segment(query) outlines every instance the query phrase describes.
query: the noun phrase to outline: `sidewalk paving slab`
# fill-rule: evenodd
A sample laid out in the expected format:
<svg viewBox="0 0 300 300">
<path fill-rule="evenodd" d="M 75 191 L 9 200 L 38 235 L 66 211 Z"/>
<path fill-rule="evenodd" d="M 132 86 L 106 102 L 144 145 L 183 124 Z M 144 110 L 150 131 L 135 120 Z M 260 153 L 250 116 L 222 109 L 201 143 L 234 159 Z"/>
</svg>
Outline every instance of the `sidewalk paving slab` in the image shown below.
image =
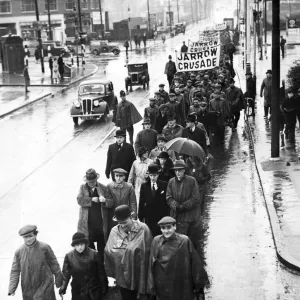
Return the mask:
<svg viewBox="0 0 300 300">
<path fill-rule="evenodd" d="M 254 151 L 256 166 L 264 196 L 271 226 L 274 242 L 279 260 L 288 267 L 296 271 L 300 271 L 300 184 L 300 130 L 296 129 L 296 143 L 292 144 L 285 140 L 285 146 L 280 149 L 280 159 L 276 161 L 270 160 L 271 145 L 271 124 L 263 119 L 263 99 L 259 98 L 260 86 L 262 81 L 265 77 L 265 73 L 267 69 L 271 69 L 271 59 L 266 60 L 267 59 L 257 61 L 257 95 L 256 99 L 257 105 L 257 110 L 255 118 L 249 118 L 246 122 L 246 127 L 250 136 L 252 146 Z M 299 45 L 292 48 L 297 51 L 287 51 L 287 56 L 281 60 L 281 80 L 284 79 L 287 72 L 297 58 L 296 54 L 300 49 Z M 242 65 L 242 58 L 240 54 L 235 56 L 235 67 L 241 88 L 245 92 L 246 81 L 245 76 L 245 71 Z M 268 53 L 270 58 L 271 48 L 268 47 Z M 253 53 L 250 61 L 253 62 Z"/>
</svg>

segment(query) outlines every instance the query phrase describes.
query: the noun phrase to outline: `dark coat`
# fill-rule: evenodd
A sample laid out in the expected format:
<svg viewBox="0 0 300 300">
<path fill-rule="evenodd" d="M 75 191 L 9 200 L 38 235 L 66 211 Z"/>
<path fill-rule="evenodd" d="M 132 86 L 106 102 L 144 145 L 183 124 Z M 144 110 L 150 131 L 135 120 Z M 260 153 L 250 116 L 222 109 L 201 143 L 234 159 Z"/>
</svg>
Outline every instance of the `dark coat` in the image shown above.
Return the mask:
<svg viewBox="0 0 300 300">
<path fill-rule="evenodd" d="M 53 69 L 53 61 L 52 57 L 50 57 L 48 63 L 49 61 L 49 68 L 52 69 Z"/>
<path fill-rule="evenodd" d="M 159 91 L 160 93 L 160 97 L 163 98 L 164 105 L 165 104 L 169 102 L 169 95 L 167 91 L 163 90 L 164 91 Z"/>
<path fill-rule="evenodd" d="M 187 236 L 176 233 L 167 242 L 162 235 L 156 236 L 153 240 L 151 247 L 148 272 L 147 291 L 149 294 L 162 295 L 170 294 L 166 299 L 179 300 L 185 299 L 190 300 L 194 299 L 194 291 L 197 292 L 204 288 L 208 281 L 207 274 L 199 257 L 191 241 Z M 166 254 L 168 261 L 164 256 L 164 273 L 159 272 L 161 268 L 158 255 L 160 249 L 163 243 L 167 243 L 172 245 L 172 251 Z M 161 273 L 165 278 L 161 278 L 159 273 Z"/>
<path fill-rule="evenodd" d="M 169 141 L 173 139 L 178 137 L 182 137 L 182 135 L 183 127 L 181 125 L 177 124 L 173 127 L 169 127 L 168 124 L 163 128 L 162 135 L 163 133 L 168 142 Z"/>
<path fill-rule="evenodd" d="M 165 67 L 165 71 L 164 73 L 168 76 L 174 76 L 177 71 L 175 62 L 171 61 L 170 61 L 166 63 Z"/>
<path fill-rule="evenodd" d="M 62 290 L 66 290 L 69 282 L 72 276 L 72 300 L 103 300 L 103 292 L 107 291 L 108 280 L 106 276 L 103 262 L 101 256 L 96 251 L 87 247 L 82 253 L 78 253 L 75 249 L 66 254 L 63 265 L 63 281 Z"/>
<path fill-rule="evenodd" d="M 139 208 L 138 216 L 141 221 L 147 224 L 151 232 L 153 237 L 157 235 L 161 234 L 160 227 L 156 224 L 165 216 L 169 216 L 169 208 L 166 201 L 166 195 L 167 183 L 163 181 L 157 181 L 157 189 L 153 197 L 151 186 L 151 181 L 149 180 L 141 185 L 140 193 Z"/>
<path fill-rule="evenodd" d="M 245 97 L 252 98 L 254 100 L 255 100 L 256 92 L 255 84 L 255 80 L 251 77 L 249 78 L 248 78 L 246 83 L 247 91 L 245 95 Z"/>
<path fill-rule="evenodd" d="M 58 63 L 58 67 L 59 73 L 64 73 L 64 62 L 62 57 L 59 57 L 57 63 Z"/>
<path fill-rule="evenodd" d="M 182 45 L 181 50 L 182 53 L 186 53 L 188 51 L 188 47 L 186 45 Z"/>
<path fill-rule="evenodd" d="M 136 137 L 135 144 L 134 143 L 136 153 L 138 153 L 139 149 L 144 146 L 145 147 L 146 147 L 149 152 L 156 147 L 157 143 L 157 134 L 156 130 L 152 129 L 144 129 L 138 133 Z"/>
<path fill-rule="evenodd" d="M 264 106 L 269 106 L 271 105 L 272 91 L 272 78 L 265 78 L 262 83 L 260 93 L 260 94 L 262 98 L 262 94 L 264 95 Z M 263 91 L 265 93 L 263 94 Z"/>
<path fill-rule="evenodd" d="M 122 147 L 119 150 L 118 144 L 116 143 L 109 145 L 108 151 L 107 154 L 107 160 L 105 173 L 108 178 L 109 173 L 113 170 L 117 168 L 121 168 L 125 170 L 129 173 L 133 163 L 136 159 L 133 146 L 131 144 L 124 142 Z"/>
<path fill-rule="evenodd" d="M 158 132 L 156 133 L 161 134 L 163 130 L 163 128 L 167 125 L 168 121 L 168 117 L 166 113 L 163 117 L 160 112 L 156 118 L 156 122 L 155 127 L 154 129 Z"/>
<path fill-rule="evenodd" d="M 156 120 L 158 115 L 160 114 L 159 109 L 157 105 L 153 106 L 155 107 L 150 107 L 150 106 L 145 108 L 144 113 L 144 118 L 150 118 L 151 122 L 151 128 L 154 129 L 155 129 L 156 125 Z"/>
<path fill-rule="evenodd" d="M 92 197 L 90 197 L 89 188 L 87 183 L 80 185 L 80 189 L 77 197 L 77 201 L 80 207 L 79 217 L 78 224 L 78 232 L 82 232 L 88 237 L 89 233 L 88 226 L 88 220 L 89 210 L 92 205 Z M 108 215 L 108 209 L 113 206 L 113 200 L 108 191 L 107 187 L 101 183 L 97 182 L 97 191 L 99 196 L 103 196 L 106 200 L 106 202 L 101 204 L 103 226 L 103 230 L 105 241 L 107 240 L 108 236 L 108 222 L 109 224 Z"/>
<path fill-rule="evenodd" d="M 130 127 L 142 120 L 142 117 L 134 105 L 130 102 L 126 100 L 118 103 L 115 113 L 112 120 L 115 124 L 116 126 L 122 128 L 120 129 L 125 129 Z"/>
<path fill-rule="evenodd" d="M 22 245 L 15 253 L 10 275 L 9 290 L 10 295 L 16 292 L 21 274 L 21 281 L 22 295 L 24 300 L 55 300 L 54 283 L 53 274 L 55 278 L 56 287 L 61 287 L 62 281 L 62 275 L 60 267 L 56 258 L 51 248 L 48 244 L 38 241 L 36 241 L 32 246 Z"/>
<path fill-rule="evenodd" d="M 236 87 L 235 86 L 232 90 L 230 87 L 226 89 L 226 99 L 229 105 L 230 105 L 231 111 L 233 113 L 241 111 L 243 108 L 244 110 L 244 99 L 243 94 L 240 88 Z"/>
<path fill-rule="evenodd" d="M 193 132 L 188 128 L 183 129 L 182 136 L 183 138 L 187 138 L 194 141 L 200 145 L 207 154 L 207 151 L 206 138 L 204 130 L 202 130 L 197 126 L 196 126 L 194 131 Z"/>
<path fill-rule="evenodd" d="M 169 158 L 167 159 L 165 164 L 164 167 L 162 167 L 158 158 L 157 158 L 155 162 L 158 165 L 159 169 L 159 173 L 158 180 L 166 182 L 170 182 L 168 181 L 175 176 L 175 173 L 173 169 L 173 163 L 171 159 L 172 158 Z"/>
</svg>

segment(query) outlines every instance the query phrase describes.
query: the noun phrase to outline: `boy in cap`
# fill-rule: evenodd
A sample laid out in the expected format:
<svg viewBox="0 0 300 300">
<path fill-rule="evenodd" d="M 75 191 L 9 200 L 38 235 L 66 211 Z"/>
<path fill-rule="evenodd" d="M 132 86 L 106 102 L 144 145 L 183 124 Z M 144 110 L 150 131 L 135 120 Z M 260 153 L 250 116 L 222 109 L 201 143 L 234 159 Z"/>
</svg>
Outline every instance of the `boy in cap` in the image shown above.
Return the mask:
<svg viewBox="0 0 300 300">
<path fill-rule="evenodd" d="M 176 219 L 166 216 L 161 219 L 158 223 L 160 227 L 162 234 L 155 237 L 152 242 L 149 262 L 147 292 L 158 297 L 159 300 L 170 300 L 193 299 L 204 299 L 204 288 L 208 281 L 208 278 L 202 262 L 189 238 L 185 235 L 176 232 Z"/>
<path fill-rule="evenodd" d="M 151 128 L 154 129 L 155 129 L 156 121 L 156 119 L 159 113 L 159 109 L 157 104 L 156 103 L 157 100 L 154 98 L 150 98 L 149 101 L 149 106 L 144 109 L 144 118 L 150 118 L 151 124 Z"/>
<path fill-rule="evenodd" d="M 132 145 L 126 142 L 126 132 L 123 130 L 117 130 L 115 136 L 116 142 L 110 145 L 107 152 L 107 157 L 106 168 L 105 173 L 107 178 L 109 179 L 111 173 L 112 180 L 115 181 L 114 173 L 113 170 L 117 168 L 121 168 L 129 173 L 133 163 L 136 158 L 134 151 L 134 149 Z M 127 176 L 125 180 L 127 181 Z"/>
<path fill-rule="evenodd" d="M 156 223 L 164 216 L 169 215 L 169 208 L 166 201 L 166 196 L 167 182 L 162 181 L 158 180 L 159 174 L 159 168 L 157 164 L 151 164 L 148 166 L 149 180 L 141 185 L 140 193 L 139 210 L 138 214 L 139 220 L 146 223 L 149 228 L 151 232 L 153 237 L 160 234 L 160 230 Z"/>
<path fill-rule="evenodd" d="M 119 288 L 123 300 L 130 300 L 145 299 L 147 291 L 146 288 L 147 284 L 146 277 L 148 271 L 150 247 L 151 247 L 152 237 L 151 233 L 147 225 L 139 221 L 133 219 L 131 210 L 128 205 L 121 205 L 115 208 L 113 220 L 118 224 L 112 228 L 108 241 L 105 248 L 105 255 L 104 260 L 106 273 L 108 277 L 112 277 L 116 280 L 116 284 Z"/>
<path fill-rule="evenodd" d="M 115 182 L 109 183 L 107 186 L 108 192 L 110 197 L 113 201 L 113 205 L 105 210 L 106 211 L 108 222 L 108 235 L 109 235 L 111 228 L 116 225 L 116 222 L 113 222 L 112 218 L 114 213 L 115 208 L 120 205 L 126 204 L 129 205 L 135 219 L 137 215 L 137 202 L 134 188 L 131 183 L 125 182 L 125 179 L 128 175 L 127 171 L 121 168 L 118 168 L 113 170 L 115 178 Z"/>
<path fill-rule="evenodd" d="M 164 90 L 165 84 L 161 83 L 160 85 L 159 83 L 159 91 L 158 91 L 160 94 L 161 98 L 163 98 L 163 103 L 166 104 L 169 100 L 169 96 L 168 92 L 167 92 Z"/>
<path fill-rule="evenodd" d="M 168 122 L 163 129 L 162 133 L 165 137 L 167 141 L 169 141 L 175 138 L 183 136 L 182 135 L 183 127 L 176 122 L 176 115 L 172 114 L 174 115 L 169 114 L 171 115 L 168 115 Z"/>
<path fill-rule="evenodd" d="M 165 104 L 163 96 L 160 95 L 162 94 L 158 91 L 157 90 L 154 94 L 155 103 L 158 107 L 158 109 L 161 105 Z M 169 101 L 169 97 L 168 100 L 166 101 Z"/>
<path fill-rule="evenodd" d="M 167 62 L 165 66 L 165 70 L 164 74 L 168 75 L 167 76 L 167 78 L 169 85 L 170 88 L 172 83 L 174 76 L 177 71 L 175 62 L 172 61 L 172 57 L 170 54 L 168 57 L 169 61 Z"/>
<path fill-rule="evenodd" d="M 62 284 L 62 273 L 56 257 L 51 248 L 48 244 L 38 241 L 37 238 L 38 231 L 36 225 L 26 225 L 19 230 L 19 234 L 24 240 L 24 245 L 17 249 L 15 253 L 11 270 L 8 294 L 10 296 L 14 296 L 19 282 L 20 276 L 21 274 L 21 284 L 23 299 L 40 299 L 55 300 L 54 284 L 53 275 L 55 279 L 56 288 L 60 288 Z"/>
<path fill-rule="evenodd" d="M 131 145 L 133 145 L 133 136 L 134 130 L 133 125 L 137 123 L 142 120 L 142 117 L 134 105 L 126 99 L 126 94 L 122 89 L 120 92 L 120 96 L 122 100 L 119 102 L 115 110 L 112 121 L 114 122 L 116 126 L 125 131 L 127 130 L 129 134 L 130 142 Z"/>
</svg>

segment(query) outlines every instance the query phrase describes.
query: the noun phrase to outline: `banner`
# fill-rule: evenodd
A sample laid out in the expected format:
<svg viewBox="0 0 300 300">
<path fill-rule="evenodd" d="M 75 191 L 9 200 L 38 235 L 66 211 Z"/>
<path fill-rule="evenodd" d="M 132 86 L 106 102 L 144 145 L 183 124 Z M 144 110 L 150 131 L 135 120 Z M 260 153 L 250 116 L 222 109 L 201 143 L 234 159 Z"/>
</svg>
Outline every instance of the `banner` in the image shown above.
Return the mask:
<svg viewBox="0 0 300 300">
<path fill-rule="evenodd" d="M 227 27 L 226 23 L 220 23 L 215 25 L 215 30 L 220 31 L 225 30 Z"/>
<path fill-rule="evenodd" d="M 176 64 L 177 70 L 178 72 L 197 71 L 212 69 L 219 66 L 220 54 L 220 45 L 216 46 L 213 46 L 206 50 L 200 52 L 194 53 L 189 53 L 191 52 L 186 53 L 176 52 Z"/>
<path fill-rule="evenodd" d="M 188 40 L 188 52 L 195 53 L 195 52 L 199 52 L 207 50 L 211 47 L 220 45 L 220 42 L 217 40 L 213 40 L 205 42 L 194 42 L 190 40 Z"/>
<path fill-rule="evenodd" d="M 220 34 L 219 32 L 213 33 L 208 35 L 201 32 L 199 32 L 199 42 L 203 43 L 210 42 L 217 42 L 217 44 L 220 44 Z"/>
</svg>

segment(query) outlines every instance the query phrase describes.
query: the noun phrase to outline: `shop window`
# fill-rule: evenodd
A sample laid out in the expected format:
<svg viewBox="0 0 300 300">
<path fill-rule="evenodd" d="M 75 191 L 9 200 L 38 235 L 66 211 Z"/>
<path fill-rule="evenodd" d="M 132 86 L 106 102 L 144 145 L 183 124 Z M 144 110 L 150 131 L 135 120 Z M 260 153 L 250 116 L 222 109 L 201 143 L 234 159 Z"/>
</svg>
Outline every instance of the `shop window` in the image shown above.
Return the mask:
<svg viewBox="0 0 300 300">
<path fill-rule="evenodd" d="M 57 9 L 57 0 L 45 0 L 45 10 L 48 11 L 48 4 L 50 7 L 50 11 L 56 11 Z"/>
<path fill-rule="evenodd" d="M 65 0 L 65 6 L 66 10 L 73 10 L 75 4 L 74 0 Z"/>
<path fill-rule="evenodd" d="M 99 0 L 91 0 L 91 9 L 99 9 Z"/>
<path fill-rule="evenodd" d="M 81 0 L 81 9 L 88 9 L 88 0 Z"/>
<path fill-rule="evenodd" d="M 24 12 L 34 12 L 35 10 L 35 4 L 34 0 L 22 0 L 21 11 Z"/>
<path fill-rule="evenodd" d="M 0 0 L 0 14 L 12 13 L 11 12 L 11 1 L 9 0 Z"/>
</svg>

